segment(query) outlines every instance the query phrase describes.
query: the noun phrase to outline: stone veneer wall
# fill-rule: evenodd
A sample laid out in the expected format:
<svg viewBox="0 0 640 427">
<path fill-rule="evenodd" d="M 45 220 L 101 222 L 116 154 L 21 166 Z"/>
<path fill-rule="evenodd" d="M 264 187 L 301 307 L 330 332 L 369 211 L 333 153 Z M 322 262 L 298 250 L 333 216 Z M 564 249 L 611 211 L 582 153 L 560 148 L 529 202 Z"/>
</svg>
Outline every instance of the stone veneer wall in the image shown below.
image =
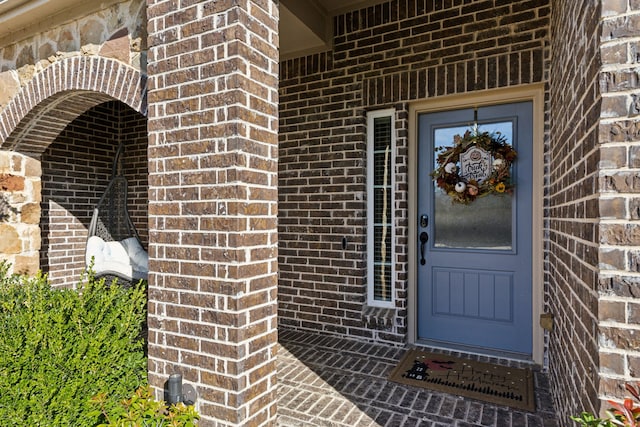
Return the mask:
<svg viewBox="0 0 640 427">
<path fill-rule="evenodd" d="M 277 344 L 277 264 L 278 4 L 275 0 L 193 1 L 176 2 L 148 0 L 149 31 L 149 241 L 150 266 L 149 287 L 149 382 L 160 390 L 170 374 L 181 371 L 186 382 L 194 383 L 199 395 L 197 405 L 201 415 L 200 426 L 242 426 L 275 425 L 276 413 L 275 360 Z"/>
<path fill-rule="evenodd" d="M 40 268 L 49 275 L 50 282 L 54 285 L 74 286 L 85 268 L 85 252 L 87 233 L 93 210 L 103 193 L 111 176 L 116 149 L 121 140 L 125 144 L 124 173 L 129 182 L 129 213 L 146 247 L 148 238 L 147 203 L 148 196 L 146 147 L 147 148 L 146 118 L 115 100 L 90 109 L 67 126 L 42 155 L 42 218 L 40 224 L 42 235 L 42 248 L 40 252 Z"/>
<path fill-rule="evenodd" d="M 144 70 L 146 63 L 146 9 L 144 0 L 131 0 L 122 2 L 106 9 L 100 10 L 88 16 L 74 17 L 70 11 L 68 22 L 21 40 L 12 40 L 9 44 L 0 46 L 0 109 L 7 105 L 8 101 L 37 74 L 59 60 L 75 56 L 99 56 L 113 58 L 123 63 L 130 65 L 139 70 Z"/>
<path fill-rule="evenodd" d="M 41 187 L 41 166 L 38 161 L 18 153 L 0 153 L 0 249 L 1 259 L 11 263 L 13 272 L 32 275 L 36 274 L 38 270 L 38 252 L 41 242 L 39 223 L 41 211 L 40 205 L 41 197 L 40 191 Z"/>
<path fill-rule="evenodd" d="M 406 2 L 395 0 L 338 16 L 334 20 L 333 51 L 285 61 L 281 65 L 279 208 L 280 271 L 279 290 L 279 322 L 282 327 L 319 331 L 401 344 L 405 342 L 407 330 L 408 220 L 408 102 L 447 95 L 544 82 L 547 77 L 549 46 L 549 6 L 547 1 L 440 1 L 426 0 Z M 395 293 L 397 310 L 371 310 L 366 307 L 366 110 L 396 107 L 397 148 L 395 169 L 396 261 Z M 342 249 L 342 238 L 347 237 L 347 249 Z"/>
<path fill-rule="evenodd" d="M 545 212 L 547 240 L 545 277 L 546 291 L 546 310 L 554 314 L 554 327 L 550 337 L 549 362 L 552 391 L 561 419 L 568 423 L 568 416 L 578 414 L 581 408 L 593 410 L 597 405 L 598 369 L 598 297 L 597 293 L 599 221 L 598 200 L 598 170 L 600 159 L 597 124 L 600 113 L 600 99 L 598 91 L 599 54 L 598 33 L 600 10 L 598 2 L 552 2 L 552 60 L 550 80 L 550 147 L 547 154 L 548 173 L 546 187 L 548 205 Z"/>
</svg>

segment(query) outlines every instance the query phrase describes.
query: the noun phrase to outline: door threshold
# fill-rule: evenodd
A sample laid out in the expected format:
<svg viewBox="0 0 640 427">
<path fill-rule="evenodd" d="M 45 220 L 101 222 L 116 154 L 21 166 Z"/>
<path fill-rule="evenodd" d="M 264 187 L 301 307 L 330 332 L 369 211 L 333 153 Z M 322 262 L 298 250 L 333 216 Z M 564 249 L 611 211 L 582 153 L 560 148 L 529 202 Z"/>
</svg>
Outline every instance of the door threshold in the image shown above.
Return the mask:
<svg viewBox="0 0 640 427">
<path fill-rule="evenodd" d="M 531 355 L 485 348 L 481 348 L 460 344 L 445 342 L 420 339 L 413 344 L 418 347 L 438 353 L 449 354 L 473 360 L 514 367 L 540 367 L 533 360 Z"/>
</svg>

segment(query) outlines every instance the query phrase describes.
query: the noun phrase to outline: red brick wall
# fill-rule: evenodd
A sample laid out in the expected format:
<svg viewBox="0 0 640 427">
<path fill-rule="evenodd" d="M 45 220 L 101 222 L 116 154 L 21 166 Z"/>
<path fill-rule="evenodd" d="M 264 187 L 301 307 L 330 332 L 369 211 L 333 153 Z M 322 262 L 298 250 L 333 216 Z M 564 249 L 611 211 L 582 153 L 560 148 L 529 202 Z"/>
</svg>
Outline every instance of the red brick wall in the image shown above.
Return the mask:
<svg viewBox="0 0 640 427">
<path fill-rule="evenodd" d="M 149 285 L 149 381 L 159 392 L 170 374 L 181 371 L 186 382 L 194 383 L 199 395 L 197 405 L 201 415 L 200 426 L 243 425 L 275 425 L 275 356 L 277 341 L 276 306 L 277 284 L 277 206 L 278 4 L 273 0 L 198 1 L 173 2 L 148 0 L 149 31 L 149 222 L 150 275 Z"/>
<path fill-rule="evenodd" d="M 546 81 L 550 9 L 547 1 L 428 1 L 411 2 L 392 1 L 335 17 L 333 51 L 281 62 L 279 209 L 280 269 L 279 292 L 279 322 L 282 327 L 341 334 L 396 343 L 405 343 L 407 330 L 408 221 L 407 217 L 408 161 L 408 101 Z M 396 310 L 382 314 L 391 322 L 372 322 L 366 306 L 366 110 L 396 107 L 397 148 L 395 169 L 396 181 L 394 208 L 396 213 L 396 273 L 395 282 Z M 343 237 L 348 238 L 346 251 L 341 246 Z"/>
<path fill-rule="evenodd" d="M 622 1 L 602 0 L 599 55 L 602 63 L 599 78 L 599 90 L 602 96 L 598 134 L 599 140 L 600 175 L 598 184 L 600 221 L 599 230 L 600 251 L 599 256 L 600 273 L 598 287 L 599 303 L 598 307 L 600 380 L 598 390 L 601 399 L 630 397 L 624 389 L 624 382 L 637 383 L 640 373 L 640 366 L 638 328 L 640 324 L 640 303 L 638 296 L 640 257 L 639 245 L 640 189 L 637 180 L 640 173 L 640 120 L 638 65 L 640 61 L 638 54 L 638 38 L 640 34 L 640 3 L 636 1 Z"/>
<path fill-rule="evenodd" d="M 145 244 L 148 231 L 146 206 L 148 199 L 147 195 L 146 118 L 118 102 L 109 102 L 90 109 L 67 126 L 42 155 L 42 214 L 41 218 L 42 246 L 40 257 L 41 269 L 48 274 L 53 285 L 72 286 L 76 284 L 85 266 L 84 260 L 87 231 L 93 210 L 109 181 L 115 152 L 121 139 L 126 145 L 125 174 L 130 181 L 129 194 L 130 212 Z"/>
<path fill-rule="evenodd" d="M 142 242 L 144 248 L 148 248 L 148 232 L 149 228 L 148 211 L 148 158 L 147 154 L 148 146 L 147 118 L 129 108 L 120 105 L 118 118 L 120 141 L 124 141 L 125 145 L 124 159 L 124 174 L 128 182 L 128 208 L 129 214 Z"/>
<path fill-rule="evenodd" d="M 549 346 L 549 362 L 552 390 L 561 420 L 565 420 L 583 410 L 597 410 L 598 366 L 597 342 L 598 302 L 597 286 L 598 280 L 599 211 L 598 206 L 598 167 L 600 159 L 597 124 L 600 113 L 600 100 L 598 86 L 599 58 L 599 29 L 600 9 L 596 2 L 552 2 L 552 56 L 550 101 L 550 145 L 547 156 L 548 166 L 547 187 L 548 207 L 546 211 L 548 240 L 546 244 L 546 309 L 555 315 L 555 320 Z"/>
</svg>

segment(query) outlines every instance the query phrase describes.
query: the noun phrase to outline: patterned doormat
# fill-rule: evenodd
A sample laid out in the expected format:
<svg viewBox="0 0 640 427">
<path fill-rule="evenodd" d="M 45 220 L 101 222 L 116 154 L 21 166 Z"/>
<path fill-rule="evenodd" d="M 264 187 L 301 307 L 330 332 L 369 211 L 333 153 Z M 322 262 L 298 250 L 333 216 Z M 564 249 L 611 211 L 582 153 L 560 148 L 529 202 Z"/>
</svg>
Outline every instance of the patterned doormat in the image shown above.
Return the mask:
<svg viewBox="0 0 640 427">
<path fill-rule="evenodd" d="M 514 368 L 467 360 L 448 355 L 430 353 L 416 349 L 412 349 L 407 352 L 388 377 L 390 381 L 439 391 L 454 395 L 458 395 L 527 411 L 535 412 L 535 405 L 533 379 L 533 372 L 529 369 Z"/>
</svg>

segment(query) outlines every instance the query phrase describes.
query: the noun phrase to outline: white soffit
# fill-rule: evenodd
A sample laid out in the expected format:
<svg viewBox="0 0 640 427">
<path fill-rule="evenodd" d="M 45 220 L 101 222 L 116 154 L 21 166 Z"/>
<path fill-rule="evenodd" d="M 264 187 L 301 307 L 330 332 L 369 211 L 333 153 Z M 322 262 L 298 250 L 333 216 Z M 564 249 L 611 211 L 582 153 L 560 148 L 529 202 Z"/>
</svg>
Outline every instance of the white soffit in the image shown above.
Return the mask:
<svg viewBox="0 0 640 427">
<path fill-rule="evenodd" d="M 298 17 L 280 2 L 280 23 L 279 27 L 280 55 L 281 59 L 285 59 L 289 57 L 294 57 L 305 52 L 327 50 L 328 48 L 327 41 L 323 39 L 313 31 Z"/>
<path fill-rule="evenodd" d="M 356 10 L 385 2 L 388 0 L 280 0 L 280 23 L 279 28 L 280 58 L 285 59 L 302 56 L 316 52 L 330 50 L 333 32 L 333 16 L 352 10 Z"/>
</svg>

